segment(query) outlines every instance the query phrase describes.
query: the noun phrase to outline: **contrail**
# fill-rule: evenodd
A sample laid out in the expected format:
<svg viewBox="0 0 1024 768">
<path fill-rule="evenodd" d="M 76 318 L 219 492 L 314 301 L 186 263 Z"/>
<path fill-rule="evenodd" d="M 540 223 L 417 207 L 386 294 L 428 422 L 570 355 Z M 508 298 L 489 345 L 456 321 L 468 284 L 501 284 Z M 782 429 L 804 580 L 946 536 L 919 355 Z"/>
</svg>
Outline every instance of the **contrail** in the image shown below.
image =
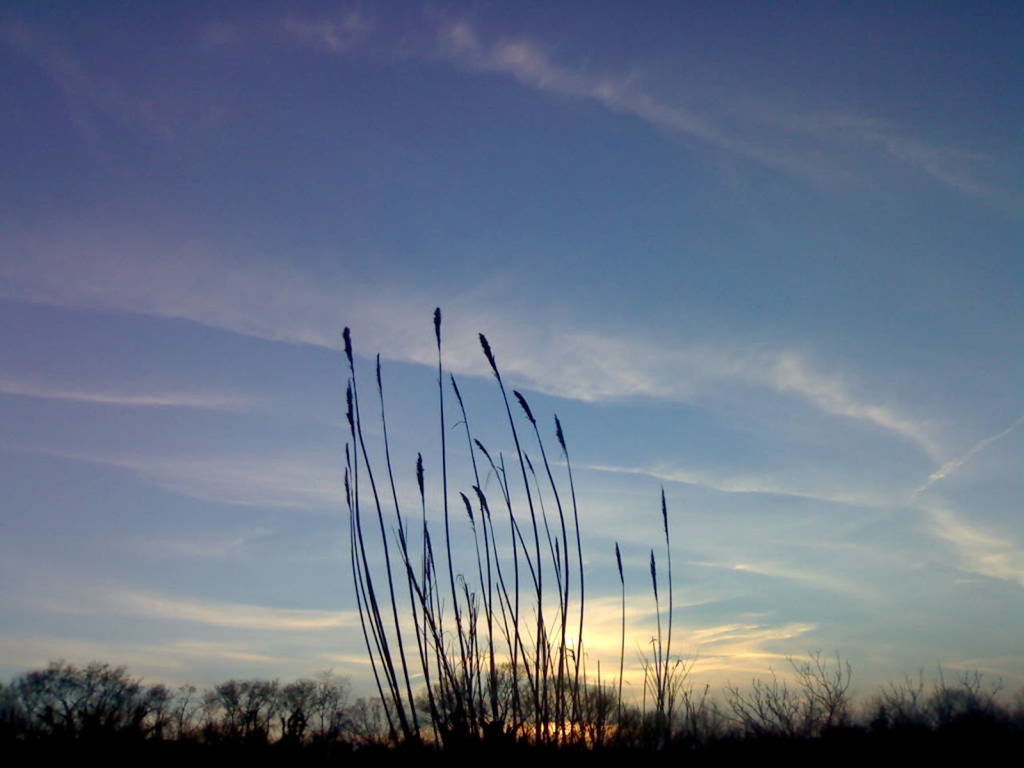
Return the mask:
<svg viewBox="0 0 1024 768">
<path fill-rule="evenodd" d="M 1024 422 L 1024 416 L 1022 416 L 1001 432 L 983 439 L 976 444 L 963 456 L 948 461 L 928 476 L 927 480 L 913 492 L 913 496 L 917 496 L 936 482 L 947 477 L 960 468 L 976 454 L 1009 434 Z"/>
</svg>

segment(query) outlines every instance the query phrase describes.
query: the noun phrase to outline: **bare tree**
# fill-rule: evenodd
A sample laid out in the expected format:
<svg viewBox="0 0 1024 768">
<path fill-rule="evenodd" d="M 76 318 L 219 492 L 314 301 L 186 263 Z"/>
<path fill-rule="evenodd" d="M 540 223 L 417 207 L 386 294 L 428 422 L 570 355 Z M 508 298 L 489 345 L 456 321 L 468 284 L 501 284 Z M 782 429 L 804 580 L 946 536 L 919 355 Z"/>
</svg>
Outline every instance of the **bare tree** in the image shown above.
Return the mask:
<svg viewBox="0 0 1024 768">
<path fill-rule="evenodd" d="M 997 696 L 1003 686 L 1000 679 L 988 680 L 979 671 L 963 672 L 950 680 L 940 667 L 937 680 L 930 687 L 926 684 L 923 671 L 919 671 L 917 679 L 908 677 L 901 682 L 884 686 L 879 694 L 874 697 L 869 712 L 869 720 L 873 729 L 908 729 L 931 730 L 947 727 L 970 720 L 991 719 L 1006 715 L 1006 711 L 998 703 Z"/>
<path fill-rule="evenodd" d="M 348 721 L 348 682 L 327 671 L 313 678 L 305 678 L 286 684 L 279 689 L 278 713 L 283 740 L 299 743 L 307 741 L 326 742 L 336 741 L 342 738 Z"/>
<path fill-rule="evenodd" d="M 174 698 L 172 711 L 170 717 L 170 723 L 173 727 L 173 738 L 180 740 L 195 736 L 197 725 L 197 720 L 203 706 L 202 698 L 198 694 L 198 690 L 196 686 L 188 684 L 179 687 Z"/>
<path fill-rule="evenodd" d="M 917 679 L 906 677 L 898 683 L 886 683 L 873 699 L 869 709 L 869 720 L 873 730 L 889 729 L 893 728 L 902 729 L 914 727 L 930 727 L 930 717 L 928 712 L 926 688 L 923 671 L 919 671 Z"/>
<path fill-rule="evenodd" d="M 243 681 L 229 680 L 216 686 L 205 693 L 204 700 L 207 722 L 205 730 L 207 737 L 248 742 L 265 742 L 269 740 L 279 705 L 277 681 L 252 680 Z"/>
<path fill-rule="evenodd" d="M 837 651 L 833 659 L 826 659 L 820 651 L 814 651 L 803 661 L 789 660 L 797 676 L 797 681 L 803 695 L 806 719 L 812 730 L 817 733 L 830 728 L 848 725 L 851 719 L 850 702 L 848 693 L 852 678 L 852 668 L 848 661 L 843 661 Z"/>
<path fill-rule="evenodd" d="M 314 676 L 316 687 L 310 715 L 310 732 L 313 740 L 319 742 L 334 742 L 344 738 L 349 719 L 349 684 L 347 680 L 334 674 L 329 670 Z"/>
<path fill-rule="evenodd" d="M 141 679 L 130 676 L 125 668 L 97 662 L 81 667 L 55 660 L 44 669 L 29 672 L 12 681 L 7 694 L 8 706 L 22 718 L 28 731 L 37 735 L 68 739 L 90 738 L 113 735 L 143 737 L 162 734 L 171 697 L 170 693 L 163 685 L 143 686 Z"/>
<path fill-rule="evenodd" d="M 848 724 L 850 720 L 850 704 L 848 692 L 852 677 L 852 668 L 836 654 L 834 661 L 825 659 L 819 651 L 814 651 L 803 661 L 788 659 L 796 678 L 793 684 L 783 681 L 772 669 L 770 681 L 754 679 L 749 689 L 744 691 L 731 684 L 726 686 L 727 702 L 735 720 L 749 736 L 778 736 L 792 738 L 809 738 L 819 736 L 826 729 Z"/>
<path fill-rule="evenodd" d="M 361 745 L 383 745 L 389 742 L 391 735 L 383 704 L 379 698 L 358 698 L 350 709 L 350 715 L 346 724 L 346 734 L 355 743 Z"/>
</svg>

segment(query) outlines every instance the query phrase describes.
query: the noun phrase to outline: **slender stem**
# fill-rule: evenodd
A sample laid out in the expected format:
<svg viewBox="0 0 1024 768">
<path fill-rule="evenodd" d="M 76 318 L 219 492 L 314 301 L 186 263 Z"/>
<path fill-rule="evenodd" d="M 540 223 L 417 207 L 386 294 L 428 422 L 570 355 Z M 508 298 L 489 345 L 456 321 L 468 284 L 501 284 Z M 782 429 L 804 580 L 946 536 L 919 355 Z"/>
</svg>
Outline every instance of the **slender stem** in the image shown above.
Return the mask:
<svg viewBox="0 0 1024 768">
<path fill-rule="evenodd" d="M 546 636 L 543 606 L 543 575 L 539 529 L 522 449 L 504 384 L 489 344 L 484 336 L 480 334 L 481 344 L 500 388 L 518 458 L 532 526 L 537 567 L 534 572 L 537 616 L 537 627 L 533 668 L 540 679 L 534 683 L 535 727 L 539 739 L 543 740 L 544 727 L 548 720 L 546 699 L 547 687 L 545 652 L 545 640 Z"/>
<path fill-rule="evenodd" d="M 665 725 L 666 735 L 671 726 L 671 722 L 673 703 L 669 689 L 673 622 L 673 590 L 671 549 L 666 501 L 664 488 L 661 488 L 661 507 L 666 550 L 668 583 L 668 618 L 667 637 L 664 658 L 664 672 L 662 678 L 662 683 L 664 690 L 662 694 L 662 699 L 666 709 L 665 713 L 666 721 Z"/>
<path fill-rule="evenodd" d="M 376 378 L 380 407 L 380 412 L 387 474 L 390 485 L 399 534 L 404 537 L 404 530 L 394 476 L 390 452 L 383 391 L 380 358 L 379 353 L 376 357 Z M 405 685 L 409 709 L 412 717 L 414 734 L 417 741 L 420 737 L 420 729 L 411 682 L 397 610 L 397 606 L 392 585 L 391 594 L 392 604 L 397 642 Z M 390 556 L 387 556 L 388 563 L 389 587 L 391 583 Z M 383 539 L 383 518 L 381 518 L 382 532 Z M 389 548 L 385 540 L 385 552 Z"/>
<path fill-rule="evenodd" d="M 579 675 L 582 653 L 585 601 L 585 584 L 579 515 L 571 463 L 562 426 L 559 419 L 555 415 L 556 436 L 565 457 L 573 512 L 574 529 L 579 577 L 579 612 L 577 642 L 577 652 L 575 660 L 574 683 L 574 690 L 579 690 Z"/>
<path fill-rule="evenodd" d="M 615 542 L 615 552 L 618 572 L 621 590 L 621 620 L 620 643 L 620 659 L 618 689 L 617 700 L 618 704 L 617 711 L 617 722 L 620 728 L 622 724 L 622 695 L 624 664 L 625 637 L 626 629 L 626 597 L 624 575 L 620 550 L 618 542 Z"/>
<path fill-rule="evenodd" d="M 353 442 L 358 440 L 371 489 L 377 514 L 382 545 L 394 626 L 401 660 L 404 664 L 405 658 L 395 595 L 390 553 L 383 517 L 383 511 L 363 435 L 350 333 L 347 327 L 343 332 L 350 373 L 350 386 L 352 410 L 354 414 L 354 427 Z M 398 690 L 397 674 L 392 660 L 388 638 L 379 617 L 377 602 L 374 593 L 370 591 L 371 605 L 380 627 L 380 639 L 386 668 L 394 694 L 394 702 L 404 738 L 408 740 L 419 737 L 413 730 L 406 715 L 406 706 Z M 364 553 L 364 568 L 368 571 Z"/>
</svg>

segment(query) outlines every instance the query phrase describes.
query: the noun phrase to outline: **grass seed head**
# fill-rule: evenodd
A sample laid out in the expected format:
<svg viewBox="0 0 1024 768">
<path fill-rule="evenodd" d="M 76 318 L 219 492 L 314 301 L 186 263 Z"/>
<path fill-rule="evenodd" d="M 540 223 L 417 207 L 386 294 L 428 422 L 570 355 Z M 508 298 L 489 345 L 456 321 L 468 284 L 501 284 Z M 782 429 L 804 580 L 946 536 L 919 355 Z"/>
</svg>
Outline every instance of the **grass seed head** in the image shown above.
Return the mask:
<svg viewBox="0 0 1024 768">
<path fill-rule="evenodd" d="M 531 410 L 527 402 L 523 396 L 519 391 L 514 391 L 513 393 L 526 415 L 531 424 L 537 424 Z"/>
<path fill-rule="evenodd" d="M 345 354 L 350 365 L 353 365 L 353 357 L 351 337 L 351 333 L 349 328 L 345 327 L 343 331 L 343 338 Z"/>
<path fill-rule="evenodd" d="M 656 563 L 653 548 L 650 553 L 650 571 L 655 598 L 657 601 L 658 597 L 658 587 Z"/>
<path fill-rule="evenodd" d="M 500 380 L 500 374 L 498 370 L 494 356 L 489 343 L 486 337 L 483 333 L 479 333 L 479 337 L 484 354 L 490 365 L 495 376 Z"/>
<path fill-rule="evenodd" d="M 461 407 L 465 407 L 464 406 L 460 391 L 455 380 L 454 375 L 450 374 L 450 381 L 455 395 Z"/>
<path fill-rule="evenodd" d="M 481 508 L 488 516 L 490 512 L 486 496 L 479 486 L 474 485 L 473 488 L 478 498 Z"/>
<path fill-rule="evenodd" d="M 424 472 L 422 454 L 418 452 L 417 456 L 416 469 L 417 483 L 422 500 L 425 494 L 424 487 Z"/>
<path fill-rule="evenodd" d="M 485 447 L 478 439 L 474 439 L 474 442 L 479 449 L 489 461 L 493 461 L 492 460 L 489 453 Z"/>
</svg>

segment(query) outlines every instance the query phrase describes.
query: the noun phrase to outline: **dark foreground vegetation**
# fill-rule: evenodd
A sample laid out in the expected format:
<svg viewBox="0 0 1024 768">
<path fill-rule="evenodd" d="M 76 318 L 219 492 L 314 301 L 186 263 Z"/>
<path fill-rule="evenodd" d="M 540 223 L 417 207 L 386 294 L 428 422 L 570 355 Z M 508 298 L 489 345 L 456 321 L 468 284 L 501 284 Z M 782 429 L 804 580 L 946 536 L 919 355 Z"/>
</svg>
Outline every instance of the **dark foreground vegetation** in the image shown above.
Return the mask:
<svg viewBox="0 0 1024 768">
<path fill-rule="evenodd" d="M 538 421 L 523 394 L 506 389 L 493 349 L 482 334 L 481 349 L 495 380 L 504 452 L 474 433 L 466 404 L 454 376 L 444 374 L 440 310 L 434 316 L 437 368 L 437 461 L 415 463 L 417 499 L 401 502 L 388 437 L 382 369 L 377 357 L 372 405 L 361 407 L 351 333 L 343 334 L 348 371 L 344 484 L 348 510 L 352 588 L 377 695 L 352 701 L 343 682 L 329 675 L 299 681 L 231 680 L 204 690 L 145 684 L 122 668 L 98 663 L 80 667 L 59 662 L 16 678 L 0 690 L 0 741 L 4 754 L 36 760 L 44 754 L 127 758 L 148 764 L 285 762 L 295 764 L 443 762 L 457 756 L 544 763 L 579 758 L 590 764 L 679 763 L 718 765 L 777 759 L 806 764 L 982 759 L 1024 746 L 1024 698 L 998 699 L 999 686 L 976 674 L 904 680 L 856 703 L 850 698 L 851 668 L 839 658 L 815 653 L 791 660 L 785 674 L 715 691 L 692 684 L 690 663 L 673 649 L 674 601 L 671 519 L 663 490 L 657 546 L 641 554 L 654 624 L 635 700 L 624 698 L 627 574 L 619 544 L 614 545 L 615 571 L 601 576 L 618 586 L 621 605 L 618 662 L 613 670 L 591 669 L 584 638 L 586 588 L 579 507 L 566 434 L 555 416 L 553 444 L 544 440 Z"/>
<path fill-rule="evenodd" d="M 788 679 L 759 680 L 744 689 L 728 687 L 718 696 L 681 685 L 679 706 L 667 728 L 654 714 L 607 697 L 593 703 L 591 727 L 557 744 L 487 739 L 442 747 L 429 743 L 395 745 L 380 700 L 351 699 L 345 681 L 329 674 L 285 683 L 269 680 L 230 680 L 205 689 L 147 684 L 123 668 L 101 663 L 79 666 L 60 662 L 20 675 L 0 688 L 0 755 L 27 760 L 64 756 L 143 760 L 148 764 L 280 763 L 307 764 L 439 762 L 452 757 L 514 756 L 537 763 L 581 757 L 588 764 L 615 764 L 638 759 L 657 764 L 730 764 L 776 757 L 798 762 L 858 763 L 866 760 L 977 759 L 1024 747 L 1024 696 L 1001 698 L 998 684 L 973 673 L 951 679 L 940 673 L 930 682 L 921 677 L 882 687 L 875 695 L 855 703 L 848 694 L 849 667 L 813 654 L 808 661 L 793 661 Z M 423 696 L 417 704 L 423 717 L 429 717 L 429 704 Z"/>
</svg>

